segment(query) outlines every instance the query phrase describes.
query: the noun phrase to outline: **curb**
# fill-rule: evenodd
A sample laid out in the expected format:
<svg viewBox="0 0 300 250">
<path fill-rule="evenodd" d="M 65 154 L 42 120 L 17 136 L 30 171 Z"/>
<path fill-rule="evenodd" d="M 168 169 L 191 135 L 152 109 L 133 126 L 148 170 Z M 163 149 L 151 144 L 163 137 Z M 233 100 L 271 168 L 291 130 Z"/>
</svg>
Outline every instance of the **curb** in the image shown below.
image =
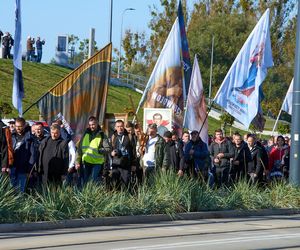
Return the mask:
<svg viewBox="0 0 300 250">
<path fill-rule="evenodd" d="M 300 210 L 296 209 L 263 209 L 259 210 L 245 211 L 236 210 L 214 211 L 183 213 L 175 214 L 174 216 L 161 214 L 151 215 L 120 216 L 116 217 L 109 217 L 89 219 L 84 219 L 64 220 L 53 222 L 38 222 L 22 223 L 4 224 L 0 224 L 0 233 L 18 232 L 27 231 L 49 230 L 69 228 L 87 227 L 102 226 L 112 226 L 124 224 L 135 224 L 152 223 L 164 221 L 185 220 L 197 220 L 201 219 L 224 218 L 233 218 L 255 216 L 289 215 L 300 214 Z"/>
</svg>

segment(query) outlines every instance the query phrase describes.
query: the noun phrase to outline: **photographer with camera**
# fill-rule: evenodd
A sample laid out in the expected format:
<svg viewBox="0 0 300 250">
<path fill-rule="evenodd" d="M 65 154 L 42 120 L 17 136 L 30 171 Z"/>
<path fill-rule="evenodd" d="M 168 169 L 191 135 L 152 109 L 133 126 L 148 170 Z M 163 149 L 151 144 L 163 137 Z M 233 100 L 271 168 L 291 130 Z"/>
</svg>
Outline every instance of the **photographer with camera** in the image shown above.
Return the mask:
<svg viewBox="0 0 300 250">
<path fill-rule="evenodd" d="M 42 47 L 45 43 L 45 42 L 44 38 L 42 41 L 40 38 L 41 37 L 37 37 L 36 45 L 37 55 L 37 62 L 40 63 L 42 58 Z"/>
<path fill-rule="evenodd" d="M 112 167 L 111 180 L 113 185 L 118 188 L 121 186 L 128 188 L 131 174 L 131 168 L 133 160 L 133 144 L 131 139 L 131 135 L 125 129 L 124 122 L 121 120 L 117 120 L 115 123 L 115 130 L 111 138 L 112 149 L 111 153 L 112 161 Z"/>
</svg>

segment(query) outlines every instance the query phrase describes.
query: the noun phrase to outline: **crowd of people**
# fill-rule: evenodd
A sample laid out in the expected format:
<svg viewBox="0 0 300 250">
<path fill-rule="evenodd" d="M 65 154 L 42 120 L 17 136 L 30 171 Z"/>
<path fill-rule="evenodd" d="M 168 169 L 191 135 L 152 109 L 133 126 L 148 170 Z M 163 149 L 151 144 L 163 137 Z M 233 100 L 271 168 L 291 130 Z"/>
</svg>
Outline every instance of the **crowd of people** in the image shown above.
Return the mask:
<svg viewBox="0 0 300 250">
<path fill-rule="evenodd" d="M 149 124 L 146 134 L 142 131 L 139 125 L 128 121 L 125 125 L 122 120 L 116 120 L 114 133 L 109 137 L 103 132 L 96 118 L 92 116 L 88 121 L 87 128 L 79 141 L 75 144 L 61 120 L 54 120 L 48 132 L 41 121 L 29 126 L 23 118 L 18 118 L 10 121 L 8 126 L 0 121 L 0 148 L 2 177 L 9 177 L 12 185 L 23 192 L 50 184 L 57 185 L 74 185 L 81 188 L 90 181 L 99 184 L 103 184 L 108 188 L 132 188 L 144 183 L 151 184 L 154 176 L 161 171 L 174 171 L 179 178 L 185 175 L 207 183 L 212 187 L 220 187 L 224 185 L 229 185 L 241 179 L 245 179 L 252 183 L 262 184 L 275 179 L 288 179 L 289 171 L 289 138 L 281 136 L 271 138 L 268 142 L 259 140 L 254 134 L 241 135 L 237 132 L 231 137 L 224 137 L 221 129 L 216 130 L 214 136 L 210 137 L 208 145 L 199 138 L 199 131 L 183 132 L 181 139 L 176 132 L 165 131 L 163 136 L 159 136 L 157 124 Z"/>
<path fill-rule="evenodd" d="M 30 36 L 27 37 L 26 48 L 26 58 L 24 58 L 28 61 L 32 61 L 40 63 L 42 59 L 43 44 L 44 46 L 45 44 L 45 40 L 41 40 L 41 38 L 37 36 L 36 40 Z M 2 58 L 5 59 L 12 59 L 11 50 L 11 49 L 14 44 L 14 40 L 9 32 L 7 32 L 3 33 L 0 29 L 0 39 L 2 46 Z M 33 47 L 35 43 L 36 47 Z"/>
</svg>

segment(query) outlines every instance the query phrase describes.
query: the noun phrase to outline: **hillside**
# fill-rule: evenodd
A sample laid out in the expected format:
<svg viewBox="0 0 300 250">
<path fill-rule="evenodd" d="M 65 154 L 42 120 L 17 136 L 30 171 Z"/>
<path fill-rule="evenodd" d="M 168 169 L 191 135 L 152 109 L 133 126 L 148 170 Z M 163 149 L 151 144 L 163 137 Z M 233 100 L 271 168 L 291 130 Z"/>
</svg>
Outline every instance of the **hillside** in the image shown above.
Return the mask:
<svg viewBox="0 0 300 250">
<path fill-rule="evenodd" d="M 23 62 L 23 76 L 25 91 L 25 97 L 23 101 L 23 107 L 24 111 L 28 107 L 72 70 L 51 64 L 41 64 L 30 62 Z M 129 94 L 133 96 L 134 105 L 137 106 L 141 95 L 127 88 L 109 86 L 107 112 L 124 112 L 124 108 L 130 108 Z M 0 101 L 7 102 L 12 106 L 11 101 L 13 78 L 13 69 L 12 60 L 6 60 L 0 59 Z M 39 117 L 39 113 L 37 107 L 32 108 L 23 116 L 27 119 L 37 120 Z M 17 117 L 17 112 L 15 109 L 10 117 Z"/>
</svg>

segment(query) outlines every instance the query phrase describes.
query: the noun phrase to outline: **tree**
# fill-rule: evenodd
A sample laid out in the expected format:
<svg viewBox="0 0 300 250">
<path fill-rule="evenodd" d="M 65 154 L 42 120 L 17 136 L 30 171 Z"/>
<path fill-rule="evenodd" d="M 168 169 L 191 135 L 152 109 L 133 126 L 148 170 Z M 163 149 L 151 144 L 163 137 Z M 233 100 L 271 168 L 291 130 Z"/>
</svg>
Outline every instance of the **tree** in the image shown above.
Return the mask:
<svg viewBox="0 0 300 250">
<path fill-rule="evenodd" d="M 1 119 L 3 115 L 5 116 L 12 113 L 13 110 L 9 104 L 5 102 L 1 101 L 0 102 L 0 117 Z"/>
<path fill-rule="evenodd" d="M 280 134 L 286 134 L 290 133 L 290 125 L 287 123 L 280 123 L 279 122 L 278 127 L 277 129 Z"/>
<path fill-rule="evenodd" d="M 122 57 L 121 60 L 123 62 L 125 70 L 131 73 L 136 74 L 146 75 L 147 71 L 148 62 L 149 56 L 149 42 L 146 41 L 146 37 L 144 32 L 133 32 L 129 29 L 125 31 L 125 36 L 122 42 L 122 46 L 124 50 L 125 57 Z"/>
<path fill-rule="evenodd" d="M 220 118 L 222 125 L 225 136 L 226 134 L 226 130 L 227 126 L 232 126 L 233 124 L 235 119 L 234 118 L 234 117 L 229 114 L 230 113 L 224 112 L 220 117 Z"/>
</svg>

